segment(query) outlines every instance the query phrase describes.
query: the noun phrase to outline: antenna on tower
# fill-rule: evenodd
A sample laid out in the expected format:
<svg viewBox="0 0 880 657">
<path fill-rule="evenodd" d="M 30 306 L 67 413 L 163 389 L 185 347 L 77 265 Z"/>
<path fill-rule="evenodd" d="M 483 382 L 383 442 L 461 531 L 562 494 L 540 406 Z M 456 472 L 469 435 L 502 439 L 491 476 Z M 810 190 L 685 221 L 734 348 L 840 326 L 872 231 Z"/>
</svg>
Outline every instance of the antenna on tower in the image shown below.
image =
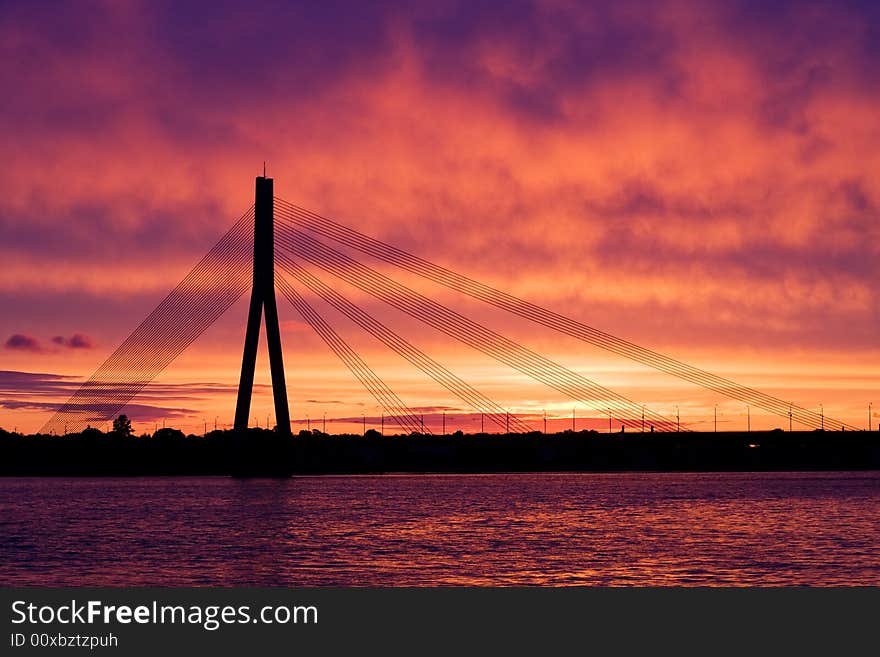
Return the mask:
<svg viewBox="0 0 880 657">
<path fill-rule="evenodd" d="M 266 175 L 266 161 L 264 161 L 263 166 L 263 176 L 265 179 Z"/>
</svg>

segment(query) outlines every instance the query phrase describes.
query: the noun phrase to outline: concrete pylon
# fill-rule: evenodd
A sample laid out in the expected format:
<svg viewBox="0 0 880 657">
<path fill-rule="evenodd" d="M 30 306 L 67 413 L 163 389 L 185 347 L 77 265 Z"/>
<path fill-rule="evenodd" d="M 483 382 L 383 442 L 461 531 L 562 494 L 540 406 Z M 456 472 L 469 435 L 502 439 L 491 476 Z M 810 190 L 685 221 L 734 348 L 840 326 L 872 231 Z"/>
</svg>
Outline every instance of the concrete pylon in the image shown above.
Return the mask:
<svg viewBox="0 0 880 657">
<path fill-rule="evenodd" d="M 274 270 L 274 207 L 273 178 L 256 177 L 255 196 L 254 251 L 253 264 L 253 280 L 236 408 L 234 428 L 239 431 L 247 428 L 250 411 L 253 383 L 262 312 L 265 307 L 266 328 L 277 430 L 281 433 L 290 434 L 290 421 L 275 293 Z"/>
</svg>

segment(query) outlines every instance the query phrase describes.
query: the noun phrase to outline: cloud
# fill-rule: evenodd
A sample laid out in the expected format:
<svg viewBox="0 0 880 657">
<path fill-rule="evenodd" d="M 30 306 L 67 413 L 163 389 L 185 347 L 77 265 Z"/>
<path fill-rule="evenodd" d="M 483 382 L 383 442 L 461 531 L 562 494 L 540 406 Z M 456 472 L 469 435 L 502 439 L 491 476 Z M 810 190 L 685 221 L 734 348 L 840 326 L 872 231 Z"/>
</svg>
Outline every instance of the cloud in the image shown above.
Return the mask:
<svg viewBox="0 0 880 657">
<path fill-rule="evenodd" d="M 411 411 L 422 413 L 441 413 L 445 411 L 448 412 L 457 412 L 461 410 L 460 408 L 452 406 L 440 405 L 422 405 L 420 406 L 415 406 L 410 408 Z"/>
<path fill-rule="evenodd" d="M 481 427 L 493 433 L 504 429 L 508 421 L 515 425 L 517 419 L 534 431 L 539 431 L 543 429 L 544 414 L 537 413 L 482 414 L 450 406 L 425 406 L 408 409 L 419 415 L 419 423 L 423 419 L 426 428 L 436 433 L 441 432 L 444 421 L 444 411 L 446 411 L 445 420 L 447 432 L 451 433 L 459 429 L 466 431 L 478 431 Z M 581 411 L 576 418 L 576 430 L 594 429 L 604 432 L 608 430 L 608 417 L 594 414 L 594 411 Z M 351 416 L 327 417 L 327 422 L 359 425 L 366 421 L 368 428 L 378 429 L 382 421 L 382 415 L 349 415 Z M 548 432 L 563 432 L 571 429 L 571 415 L 550 415 L 546 417 Z M 396 430 L 396 425 L 387 414 L 384 419 L 386 429 L 390 431 Z M 617 420 L 613 422 L 613 431 L 619 431 L 621 423 Z M 305 418 L 294 418 L 294 422 L 301 423 L 306 422 Z M 688 427 L 693 425 L 682 420 L 682 427 Z M 650 428 L 652 423 L 648 422 L 645 427 Z"/>
<path fill-rule="evenodd" d="M 65 398 L 79 390 L 83 382 L 83 377 L 62 374 L 0 370 L 0 394 L 11 395 L 22 395 L 40 397 Z M 201 400 L 219 395 L 228 395 L 237 392 L 237 385 L 213 382 L 195 382 L 173 383 L 156 382 L 148 384 L 138 395 L 136 399 L 163 400 Z M 102 386 L 108 395 L 112 395 L 114 389 L 127 390 L 131 387 L 123 383 L 107 383 Z M 254 383 L 254 391 L 270 390 L 271 386 L 266 384 Z"/>
<path fill-rule="evenodd" d="M 75 332 L 71 337 L 67 338 L 63 336 L 54 336 L 51 341 L 55 344 L 72 349 L 92 349 L 94 345 L 92 340 L 89 336 Z"/>
<path fill-rule="evenodd" d="M 149 422 L 165 419 L 197 416 L 207 417 L 204 412 L 190 408 L 189 403 L 194 401 L 198 405 L 213 403 L 218 399 L 227 399 L 237 391 L 237 384 L 195 381 L 179 383 L 151 383 L 118 412 L 127 414 L 136 421 Z M 48 414 L 56 411 L 81 387 L 83 379 L 78 376 L 41 372 L 28 372 L 8 370 L 0 370 L 0 408 L 16 411 L 42 411 Z M 95 422 L 101 419 L 107 410 L 106 405 L 87 399 L 86 403 L 74 404 L 70 411 L 85 421 Z M 118 383 L 104 385 L 103 392 L 108 398 L 114 398 L 114 391 L 129 390 L 130 386 Z M 253 390 L 258 393 L 271 389 L 269 385 L 256 383 Z"/>
<path fill-rule="evenodd" d="M 36 338 L 22 334 L 12 334 L 6 341 L 4 347 L 9 350 L 25 351 L 35 353 L 42 353 L 43 349 Z"/>
<path fill-rule="evenodd" d="M 16 333 L 10 336 L 6 341 L 4 347 L 10 350 L 24 351 L 34 353 L 46 353 L 54 350 L 44 348 L 39 339 L 25 334 Z M 88 350 L 94 348 L 94 341 L 87 335 L 79 333 L 75 333 L 68 338 L 60 335 L 53 336 L 50 340 L 51 344 L 70 349 L 79 350 Z"/>
<path fill-rule="evenodd" d="M 4 370 L 0 370 L 0 392 L 26 392 L 43 391 L 51 393 L 64 392 L 70 386 L 77 385 L 72 382 L 77 377 L 48 373 L 27 372 Z"/>
<path fill-rule="evenodd" d="M 880 311 L 874 300 L 880 260 L 879 96 L 880 6 L 875 2 L 642 1 L 568 2 L 428 0 L 412 3 L 280 3 L 267 23 L 249 3 L 223 1 L 210 12 L 169 2 L 111 4 L 96 10 L 58 6 L 50 17 L 34 3 L 5 8 L 0 34 L 9 90 L 0 109 L 3 154 L 14 163 L 0 182 L 0 297 L 13 331 L 42 325 L 72 351 L 74 330 L 102 345 L 120 341 L 253 201 L 252 179 L 267 157 L 277 194 L 451 268 L 637 342 L 684 357 L 692 350 L 706 350 L 706 367 L 730 365 L 731 349 L 859 355 L 876 349 Z M 240 352 L 241 331 L 224 333 L 229 353 Z M 287 355 L 305 349 L 299 336 L 284 343 Z M 502 331 L 532 338 L 504 317 Z M 417 326 L 415 343 L 435 338 Z M 64 348 L 56 367 L 75 353 Z"/>
<path fill-rule="evenodd" d="M 118 414 L 126 414 L 131 418 L 141 422 L 153 422 L 158 420 L 189 417 L 196 413 L 193 409 L 157 406 L 138 403 L 130 403 L 121 409 Z M 50 402 L 26 401 L 11 399 L 0 399 L 0 407 L 12 410 L 33 410 L 53 412 L 59 408 L 57 404 Z M 87 415 L 82 421 L 100 422 L 105 420 L 106 407 L 99 404 L 80 404 L 70 409 L 71 413 Z"/>
</svg>

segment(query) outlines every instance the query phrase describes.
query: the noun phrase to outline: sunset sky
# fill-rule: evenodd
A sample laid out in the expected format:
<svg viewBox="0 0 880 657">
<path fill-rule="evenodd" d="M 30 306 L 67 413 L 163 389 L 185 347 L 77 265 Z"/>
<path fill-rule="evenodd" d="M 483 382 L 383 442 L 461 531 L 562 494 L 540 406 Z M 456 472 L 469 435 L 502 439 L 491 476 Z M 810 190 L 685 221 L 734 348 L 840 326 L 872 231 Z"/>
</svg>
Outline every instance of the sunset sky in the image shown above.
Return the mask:
<svg viewBox="0 0 880 657">
<path fill-rule="evenodd" d="M 0 7 L 0 156 L 0 427 L 34 432 L 253 203 L 254 181 L 266 159 L 278 196 L 585 323 L 817 411 L 865 427 L 870 401 L 880 423 L 880 309 L 880 4 L 873 2 L 430 2 L 397 3 L 15 3 Z M 745 428 L 745 406 L 427 284 L 414 282 L 420 290 L 608 387 L 669 416 L 679 406 L 683 424 L 709 430 L 717 402 L 720 428 Z M 128 407 L 138 432 L 163 422 L 192 431 L 232 422 L 247 307 L 244 297 Z M 314 420 L 378 416 L 377 404 L 279 295 L 289 399 L 295 430 Z M 537 418 L 545 408 L 559 429 L 571 426 L 572 401 L 323 275 L 349 296 L 502 406 Z M 304 294 L 406 403 L 429 414 L 447 407 L 450 430 L 478 428 L 460 401 L 305 292 Z M 252 413 L 262 426 L 273 411 L 268 388 L 257 386 Z M 579 428 L 607 426 L 607 418 L 578 405 Z M 787 421 L 752 410 L 752 428 L 787 427 Z M 257 364 L 257 383 L 269 383 L 264 332 Z M 359 420 L 328 425 L 333 431 L 361 426 Z"/>
</svg>

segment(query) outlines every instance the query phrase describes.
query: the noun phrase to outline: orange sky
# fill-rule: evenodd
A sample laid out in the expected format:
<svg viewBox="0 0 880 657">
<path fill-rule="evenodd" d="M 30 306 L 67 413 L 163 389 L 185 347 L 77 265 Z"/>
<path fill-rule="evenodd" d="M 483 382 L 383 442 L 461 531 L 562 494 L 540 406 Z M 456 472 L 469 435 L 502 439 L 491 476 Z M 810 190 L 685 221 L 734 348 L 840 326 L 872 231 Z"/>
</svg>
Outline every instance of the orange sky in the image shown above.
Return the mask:
<svg viewBox="0 0 880 657">
<path fill-rule="evenodd" d="M 94 370 L 253 201 L 253 179 L 267 159 L 277 195 L 568 316 L 802 405 L 864 427 L 869 400 L 880 402 L 876 286 L 880 248 L 880 140 L 876 6 L 799 3 L 767 9 L 752 3 L 673 2 L 594 5 L 553 2 L 532 4 L 428 3 L 403 9 L 377 5 L 340 15 L 332 9 L 284 9 L 270 23 L 256 23 L 246 7 L 229 6 L 207 21 L 150 2 L 93 10 L 65 9 L 49 20 L 27 7 L 14 9 L 0 25 L 4 56 L 3 173 L 0 180 L 1 371 L 84 377 Z M 669 416 L 679 404 L 684 422 L 705 429 L 719 403 L 719 427 L 745 427 L 745 407 L 422 283 L 420 289 L 592 379 Z M 135 429 L 151 429 L 164 413 L 169 422 L 199 432 L 204 422 L 231 423 L 247 305 L 241 300 L 146 391 Z M 283 299 L 279 299 L 292 417 L 375 417 L 378 407 Z M 344 287 L 339 288 L 497 402 L 519 413 L 549 412 L 568 428 L 572 402 Z M 453 418 L 470 410 L 318 302 L 314 303 L 410 407 L 448 408 Z M 0 427 L 36 430 L 68 389 L 8 374 L 0 382 Z M 253 412 L 262 425 L 271 409 L 270 397 L 258 387 Z M 754 411 L 753 429 L 786 424 Z M 257 381 L 269 381 L 262 344 Z"/>
</svg>

